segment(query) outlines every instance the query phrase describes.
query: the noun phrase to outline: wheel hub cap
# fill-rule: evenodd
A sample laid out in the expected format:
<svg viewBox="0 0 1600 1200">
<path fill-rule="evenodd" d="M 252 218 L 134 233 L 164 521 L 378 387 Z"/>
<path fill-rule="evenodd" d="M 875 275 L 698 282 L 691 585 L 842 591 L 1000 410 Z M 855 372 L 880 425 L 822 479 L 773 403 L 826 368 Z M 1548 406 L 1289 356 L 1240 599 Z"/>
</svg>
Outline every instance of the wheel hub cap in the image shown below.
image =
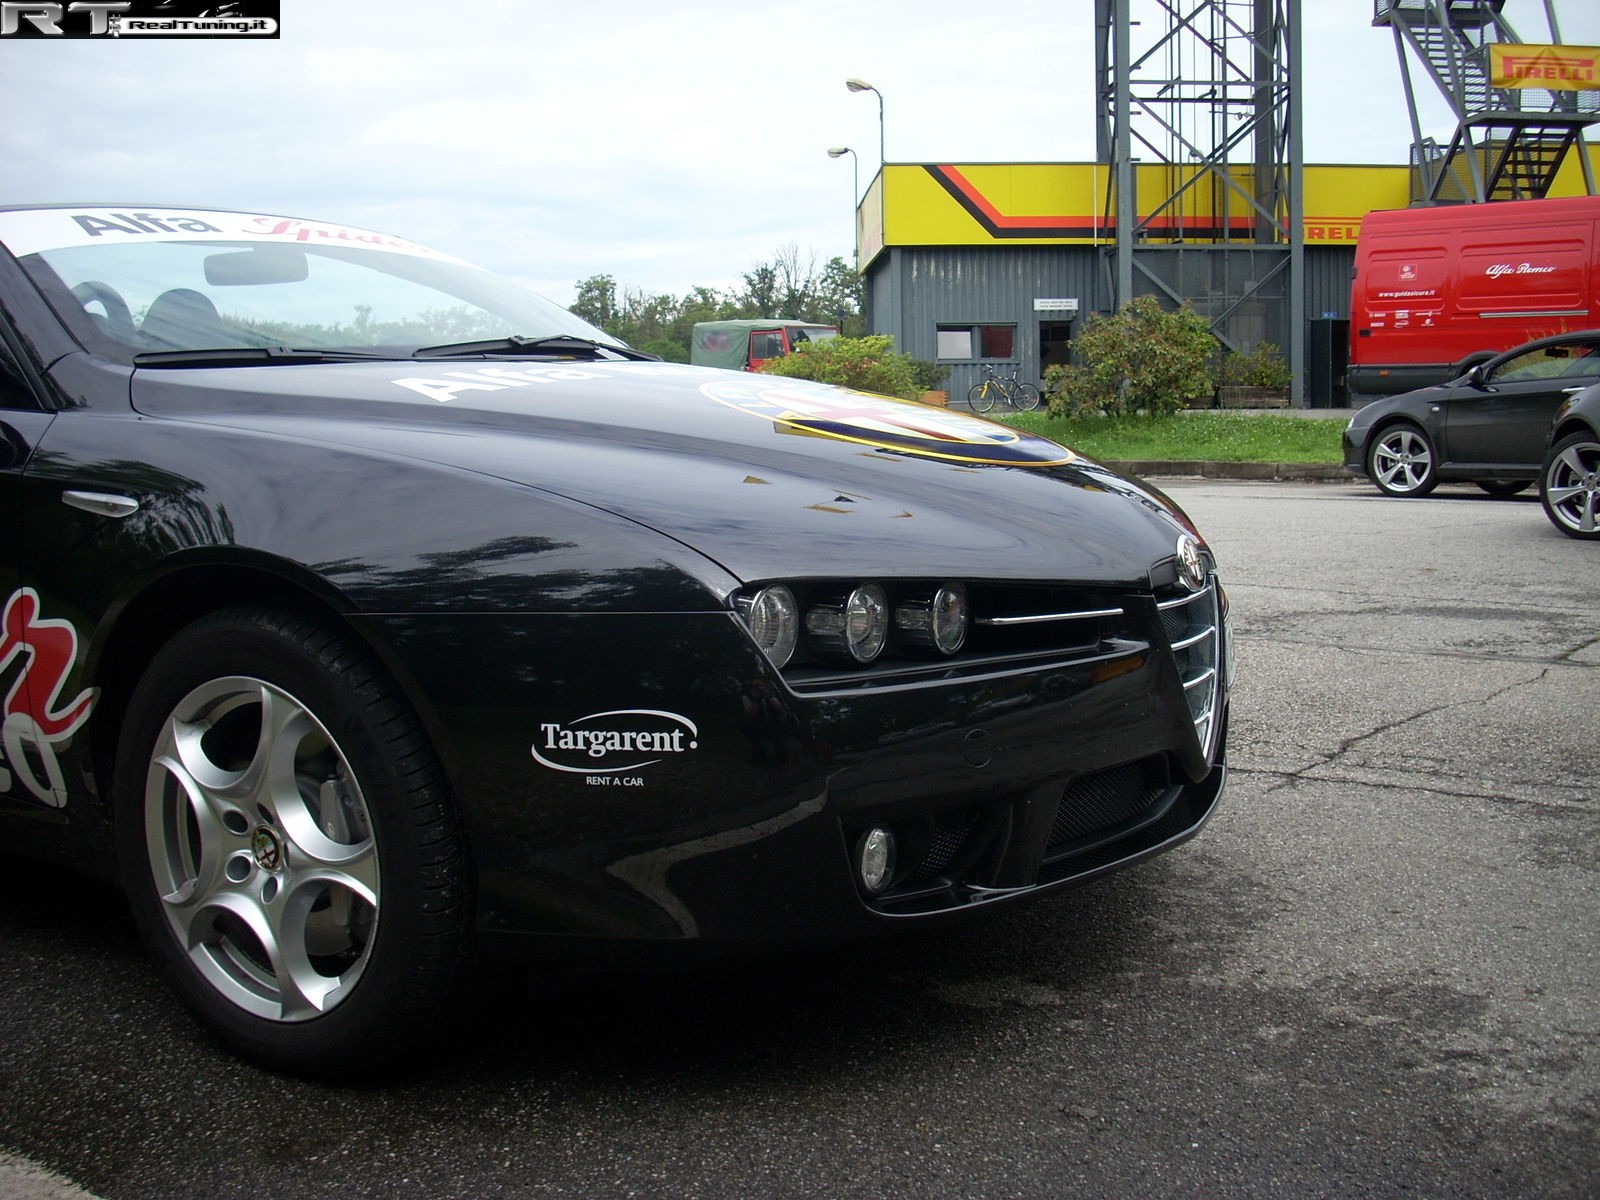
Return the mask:
<svg viewBox="0 0 1600 1200">
<path fill-rule="evenodd" d="M 274 830 L 264 825 L 256 828 L 252 836 L 251 845 L 255 863 L 264 871 L 275 872 L 283 865 L 284 854 L 282 841 Z"/>
</svg>

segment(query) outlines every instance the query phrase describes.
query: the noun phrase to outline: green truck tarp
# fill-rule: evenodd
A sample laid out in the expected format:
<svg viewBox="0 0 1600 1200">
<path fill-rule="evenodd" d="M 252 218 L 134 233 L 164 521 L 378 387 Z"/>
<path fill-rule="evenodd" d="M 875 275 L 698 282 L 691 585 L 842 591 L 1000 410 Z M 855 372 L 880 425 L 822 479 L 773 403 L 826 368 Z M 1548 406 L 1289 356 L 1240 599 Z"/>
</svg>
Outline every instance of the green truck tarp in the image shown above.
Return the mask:
<svg viewBox="0 0 1600 1200">
<path fill-rule="evenodd" d="M 838 335 L 838 330 L 832 326 L 777 319 L 733 319 L 695 323 L 691 337 L 690 362 L 695 364 L 743 371 L 747 364 L 751 332 L 786 330 L 791 345 L 807 340 L 826 340 Z"/>
</svg>

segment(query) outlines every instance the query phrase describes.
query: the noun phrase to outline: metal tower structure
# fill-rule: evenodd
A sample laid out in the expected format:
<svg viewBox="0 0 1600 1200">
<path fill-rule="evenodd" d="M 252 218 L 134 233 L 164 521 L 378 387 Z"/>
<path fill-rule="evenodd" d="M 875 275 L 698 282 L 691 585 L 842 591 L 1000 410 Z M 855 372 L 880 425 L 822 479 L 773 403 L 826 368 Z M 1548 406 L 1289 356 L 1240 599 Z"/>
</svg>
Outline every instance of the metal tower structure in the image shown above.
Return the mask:
<svg viewBox="0 0 1600 1200">
<path fill-rule="evenodd" d="M 1495 86 L 1491 68 L 1492 48 L 1525 44 L 1503 15 L 1505 0 L 1375 0 L 1373 26 L 1392 29 L 1409 107 L 1413 134 L 1413 203 L 1474 202 L 1546 197 L 1567 152 L 1577 146 L 1588 193 L 1597 190 L 1582 131 L 1600 120 L 1600 92 Z M 1443 95 L 1458 122 L 1448 149 L 1423 137 L 1408 55 L 1408 48 Z M 1553 0 L 1543 0 L 1548 44 L 1561 43 Z"/>
<path fill-rule="evenodd" d="M 1175 303 L 1187 302 L 1210 321 L 1214 335 L 1227 348 L 1248 349 L 1265 340 L 1283 347 L 1294 373 L 1293 402 L 1302 404 L 1305 327 L 1301 108 L 1294 88 L 1299 58 L 1300 0 L 1096 0 L 1098 158 L 1111 166 L 1105 200 L 1106 227 L 1115 228 L 1115 245 L 1106 251 L 1114 306 L 1152 291 Z"/>
</svg>

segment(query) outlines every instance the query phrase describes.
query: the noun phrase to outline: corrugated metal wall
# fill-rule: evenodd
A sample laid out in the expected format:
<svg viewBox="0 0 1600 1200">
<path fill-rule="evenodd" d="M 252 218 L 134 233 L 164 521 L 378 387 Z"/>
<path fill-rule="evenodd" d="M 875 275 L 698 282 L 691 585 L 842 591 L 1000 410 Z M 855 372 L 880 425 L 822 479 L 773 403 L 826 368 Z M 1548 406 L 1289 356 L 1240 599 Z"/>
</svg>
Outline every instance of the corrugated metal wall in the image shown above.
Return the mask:
<svg viewBox="0 0 1600 1200">
<path fill-rule="evenodd" d="M 1353 242 L 1335 246 L 1307 246 L 1304 256 L 1305 309 L 1309 319 L 1325 318 L 1330 313 L 1340 319 L 1348 319 L 1352 272 L 1355 264 L 1355 246 Z"/>
<path fill-rule="evenodd" d="M 939 326 L 1008 324 L 1018 326 L 1014 357 L 995 364 L 1016 363 L 1022 379 L 1038 383 L 1041 377 L 1039 327 L 1041 322 L 1053 324 L 1071 321 L 1071 313 L 1034 311 L 1034 299 L 1078 299 L 1077 321 L 1096 309 L 1096 275 L 1103 270 L 1099 251 L 1091 247 L 1020 247 L 1016 248 L 932 247 L 924 248 L 891 248 L 874 268 L 871 291 L 873 329 L 894 334 L 897 348 L 920 359 L 937 360 Z M 980 362 L 950 362 L 951 373 L 947 385 L 952 398 L 964 397 L 968 388 L 982 377 Z"/>
<path fill-rule="evenodd" d="M 872 330 L 893 335 L 898 349 L 920 359 L 938 360 L 938 331 L 941 326 L 1000 324 L 1018 327 L 1014 355 L 994 365 L 1017 365 L 1022 380 L 1041 382 L 1041 327 L 1068 324 L 1072 332 L 1109 297 L 1108 260 L 1096 247 L 891 247 L 873 264 L 867 280 L 868 316 Z M 1312 323 L 1347 320 L 1354 245 L 1306 247 L 1305 257 L 1306 312 Z M 951 361 L 947 387 L 953 400 L 961 399 L 982 374 L 981 361 Z M 1287 345 L 1286 331 L 1267 312 L 1256 335 Z M 1035 311 L 1035 300 L 1078 300 L 1077 316 L 1058 311 Z M 1337 340 L 1337 331 L 1323 330 L 1323 338 Z M 1204 256 L 1204 249 L 1188 249 L 1184 254 Z"/>
</svg>

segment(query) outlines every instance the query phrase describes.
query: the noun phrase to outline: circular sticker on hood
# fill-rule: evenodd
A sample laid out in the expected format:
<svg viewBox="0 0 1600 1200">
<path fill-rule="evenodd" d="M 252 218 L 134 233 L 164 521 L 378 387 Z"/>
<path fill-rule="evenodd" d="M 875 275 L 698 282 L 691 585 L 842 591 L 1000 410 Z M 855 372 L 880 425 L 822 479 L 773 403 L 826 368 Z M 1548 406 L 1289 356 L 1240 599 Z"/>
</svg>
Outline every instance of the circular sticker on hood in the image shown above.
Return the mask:
<svg viewBox="0 0 1600 1200">
<path fill-rule="evenodd" d="M 715 402 L 770 421 L 782 433 L 835 439 L 902 453 L 966 464 L 1038 467 L 1071 464 L 1077 455 L 1046 439 L 969 415 L 927 405 L 812 382 L 753 376 L 703 384 L 700 391 Z"/>
</svg>

